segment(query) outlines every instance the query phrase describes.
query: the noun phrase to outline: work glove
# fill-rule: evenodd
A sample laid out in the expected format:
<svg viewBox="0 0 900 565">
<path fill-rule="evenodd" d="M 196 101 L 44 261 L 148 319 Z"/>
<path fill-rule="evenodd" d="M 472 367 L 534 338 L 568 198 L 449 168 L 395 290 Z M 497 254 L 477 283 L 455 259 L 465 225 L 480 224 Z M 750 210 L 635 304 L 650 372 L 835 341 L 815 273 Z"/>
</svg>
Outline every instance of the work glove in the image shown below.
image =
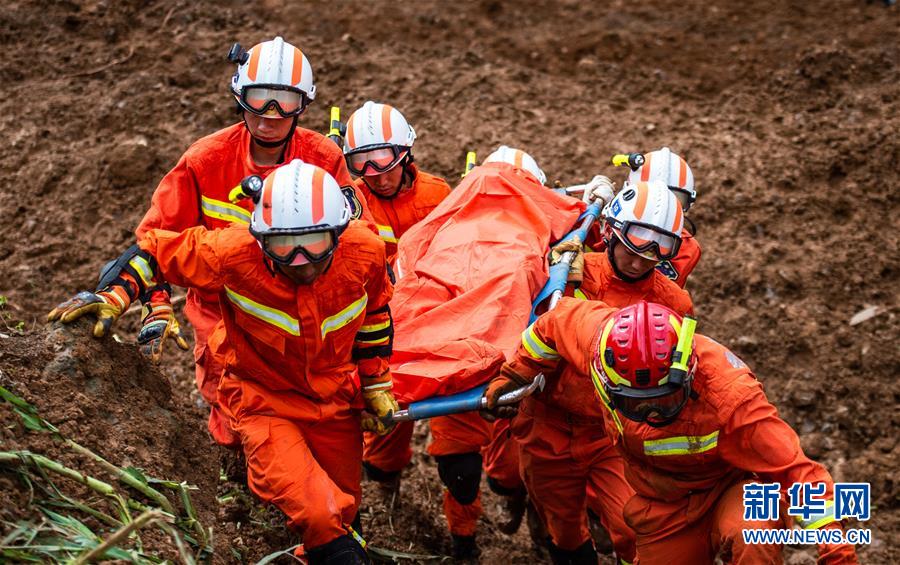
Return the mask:
<svg viewBox="0 0 900 565">
<path fill-rule="evenodd" d="M 574 252 L 575 254 L 570 263 L 567 281 L 578 287 L 583 282 L 584 264 L 584 256 L 583 243 L 580 237 L 576 235 L 570 239 L 559 243 L 551 248 L 550 257 L 550 266 L 555 265 L 562 259 L 562 255 L 567 252 Z"/>
<path fill-rule="evenodd" d="M 498 406 L 497 402 L 502 395 L 532 383 L 532 379 L 519 374 L 512 369 L 508 363 L 504 363 L 499 374 L 489 382 L 484 394 L 486 405 L 485 409 L 481 410 L 480 414 L 485 420 L 493 421 L 499 418 L 513 418 L 517 413 L 519 408 L 515 405 Z"/>
<path fill-rule="evenodd" d="M 601 208 L 608 203 L 614 198 L 614 184 L 608 177 L 601 175 L 596 175 L 591 181 L 587 183 L 586 188 L 583 194 L 583 201 L 589 204 L 595 200 L 599 200 Z"/>
<path fill-rule="evenodd" d="M 48 314 L 48 322 L 59 320 L 66 325 L 88 314 L 92 314 L 98 317 L 93 329 L 93 335 L 98 338 L 107 335 L 112 325 L 131 304 L 131 299 L 126 288 L 118 285 L 112 285 L 96 293 L 85 291 L 79 292 L 73 297 L 61 303 Z"/>
<path fill-rule="evenodd" d="M 137 340 L 141 353 L 154 362 L 160 361 L 166 340 L 172 337 L 179 348 L 186 351 L 190 348 L 179 323 L 174 313 L 169 294 L 165 289 L 157 288 L 150 292 L 148 298 L 144 301 L 142 311 L 142 326 L 138 334 Z"/>
<path fill-rule="evenodd" d="M 384 388 L 382 384 L 381 388 L 368 389 L 364 386 L 362 394 L 367 409 L 363 413 L 361 423 L 361 428 L 365 431 L 370 431 L 380 435 L 385 435 L 395 427 L 396 424 L 386 418 L 399 410 L 399 406 L 392 393 L 390 386 Z"/>
</svg>

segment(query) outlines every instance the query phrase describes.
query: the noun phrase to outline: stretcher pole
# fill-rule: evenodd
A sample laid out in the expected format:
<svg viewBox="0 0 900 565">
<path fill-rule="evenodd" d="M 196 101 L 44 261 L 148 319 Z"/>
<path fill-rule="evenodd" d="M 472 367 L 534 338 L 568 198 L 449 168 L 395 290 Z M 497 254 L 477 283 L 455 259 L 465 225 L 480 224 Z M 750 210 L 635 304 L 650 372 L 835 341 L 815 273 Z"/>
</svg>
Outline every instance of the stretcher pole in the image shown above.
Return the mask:
<svg viewBox="0 0 900 565">
<path fill-rule="evenodd" d="M 391 414 L 385 418 L 392 422 L 412 421 L 478 410 L 486 408 L 486 398 L 483 396 L 488 384 L 483 385 L 452 395 L 434 397 L 409 404 L 408 408 Z M 533 304 L 531 324 L 536 317 L 535 310 L 539 304 L 549 296 L 551 301 L 548 309 L 553 309 L 562 296 L 575 252 L 566 252 L 556 265 L 550 267 L 551 276 Z M 579 219 L 580 225 L 564 237 L 563 241 L 578 236 L 585 242 L 589 230 L 601 213 L 601 203 L 595 201 L 590 204 Z M 545 385 L 545 376 L 539 373 L 531 383 L 503 395 L 498 400 L 499 405 L 515 404 L 537 391 L 542 391 Z"/>
</svg>

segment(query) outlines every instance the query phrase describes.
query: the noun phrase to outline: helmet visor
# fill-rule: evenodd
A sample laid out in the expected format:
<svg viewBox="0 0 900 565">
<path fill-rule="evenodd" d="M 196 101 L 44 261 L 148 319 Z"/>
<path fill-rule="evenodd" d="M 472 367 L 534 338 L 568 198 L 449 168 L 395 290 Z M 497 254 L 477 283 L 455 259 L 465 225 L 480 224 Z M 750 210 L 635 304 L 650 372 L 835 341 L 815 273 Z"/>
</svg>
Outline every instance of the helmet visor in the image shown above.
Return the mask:
<svg viewBox="0 0 900 565">
<path fill-rule="evenodd" d="M 634 252 L 648 259 L 659 261 L 671 259 L 677 255 L 681 242 L 681 237 L 652 225 L 643 223 L 626 221 L 616 226 L 619 237 L 626 246 Z"/>
<path fill-rule="evenodd" d="M 334 249 L 335 240 L 332 231 L 324 231 L 299 234 L 276 234 L 265 236 L 263 240 L 263 248 L 265 253 L 277 263 L 285 265 L 298 265 L 321 262 L 331 255 Z"/>
<path fill-rule="evenodd" d="M 407 149 L 392 145 L 375 149 L 359 151 L 347 154 L 346 158 L 349 171 L 357 176 L 371 176 L 380 174 L 388 171 L 396 166 L 407 153 Z"/>
<path fill-rule="evenodd" d="M 279 89 L 263 86 L 252 86 L 243 89 L 241 97 L 242 106 L 249 111 L 260 116 L 283 117 L 291 117 L 299 115 L 306 106 L 305 96 L 301 91 L 294 89 Z"/>
<path fill-rule="evenodd" d="M 688 387 L 670 384 L 652 389 L 638 389 L 622 386 L 608 390 L 614 406 L 627 418 L 636 422 L 661 423 L 669 421 L 675 417 L 684 406 L 688 398 Z"/>
</svg>

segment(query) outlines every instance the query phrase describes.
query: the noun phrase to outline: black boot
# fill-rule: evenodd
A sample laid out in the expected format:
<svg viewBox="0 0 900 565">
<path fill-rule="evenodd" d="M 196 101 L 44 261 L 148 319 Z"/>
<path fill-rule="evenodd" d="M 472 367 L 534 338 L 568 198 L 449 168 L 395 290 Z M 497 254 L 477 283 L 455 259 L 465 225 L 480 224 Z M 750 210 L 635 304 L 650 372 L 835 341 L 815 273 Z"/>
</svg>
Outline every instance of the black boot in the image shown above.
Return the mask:
<svg viewBox="0 0 900 565">
<path fill-rule="evenodd" d="M 308 549 L 305 551 L 309 565 L 371 565 L 371 562 L 366 552 L 360 544 L 350 535 L 343 535 L 323 545 Z"/>
<path fill-rule="evenodd" d="M 598 556 L 590 539 L 574 550 L 565 550 L 560 548 L 550 541 L 548 547 L 551 559 L 554 565 L 597 565 L 598 561 Z"/>
<path fill-rule="evenodd" d="M 502 497 L 502 510 L 501 521 L 497 526 L 500 531 L 507 535 L 513 535 L 518 531 L 525 514 L 527 502 L 527 490 L 519 488 L 508 488 L 504 487 L 495 481 L 492 477 L 488 476 L 487 482 L 492 491 Z"/>
<path fill-rule="evenodd" d="M 473 559 L 480 555 L 480 551 L 477 545 L 475 536 L 464 536 L 453 534 L 451 534 L 452 548 L 452 558 L 460 560 L 466 560 Z"/>
<path fill-rule="evenodd" d="M 400 506 L 400 495 L 401 475 L 402 471 L 384 471 L 375 466 L 363 461 L 363 467 L 366 477 L 377 484 L 382 499 L 388 506 L 390 511 Z"/>
</svg>

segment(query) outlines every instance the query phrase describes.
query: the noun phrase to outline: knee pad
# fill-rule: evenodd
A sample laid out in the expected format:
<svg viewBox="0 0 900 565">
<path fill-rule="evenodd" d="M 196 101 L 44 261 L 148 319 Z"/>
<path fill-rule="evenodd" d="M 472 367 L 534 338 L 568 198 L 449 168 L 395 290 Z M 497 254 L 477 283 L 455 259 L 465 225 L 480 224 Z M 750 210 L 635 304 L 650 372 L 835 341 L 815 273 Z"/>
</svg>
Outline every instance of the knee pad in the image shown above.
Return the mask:
<svg viewBox="0 0 900 565">
<path fill-rule="evenodd" d="M 478 453 L 457 454 L 436 456 L 439 476 L 455 500 L 464 505 L 472 504 L 478 496 L 482 470 L 482 456 Z"/>
<path fill-rule="evenodd" d="M 366 552 L 360 544 L 350 535 L 342 535 L 327 543 L 316 547 L 305 550 L 307 560 L 310 565 L 369 565 L 371 563 Z"/>
</svg>

